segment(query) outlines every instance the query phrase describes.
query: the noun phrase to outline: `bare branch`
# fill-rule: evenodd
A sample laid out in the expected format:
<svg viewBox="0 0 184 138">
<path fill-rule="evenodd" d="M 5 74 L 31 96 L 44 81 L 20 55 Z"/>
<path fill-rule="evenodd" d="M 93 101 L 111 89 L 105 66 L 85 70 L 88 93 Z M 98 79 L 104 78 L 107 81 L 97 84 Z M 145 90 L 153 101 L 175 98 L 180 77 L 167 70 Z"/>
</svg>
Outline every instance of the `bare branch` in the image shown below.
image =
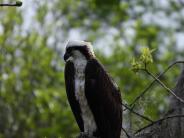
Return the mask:
<svg viewBox="0 0 184 138">
<path fill-rule="evenodd" d="M 153 122 L 153 123 L 150 124 L 142 128 L 135 132 L 135 134 L 136 134 L 149 127 L 157 123 L 159 123 L 165 120 L 174 118 L 179 117 L 184 117 L 184 115 L 172 115 L 174 116 L 169 116 L 165 117 Z"/>
<path fill-rule="evenodd" d="M 147 117 L 136 112 L 132 109 L 126 105 L 122 103 L 122 105 L 126 108 L 131 112 L 140 117 L 150 122 L 154 122 L 154 121 Z"/>
<path fill-rule="evenodd" d="M 22 2 L 18 1 L 15 3 L 0 3 L 0 6 L 5 6 L 14 7 L 18 7 L 22 6 Z"/>
<path fill-rule="evenodd" d="M 132 138 L 131 137 L 126 130 L 122 127 L 122 129 L 125 133 L 128 138 Z"/>
<path fill-rule="evenodd" d="M 184 100 L 179 97 L 170 89 L 162 82 L 150 72 L 146 69 L 141 69 L 144 71 L 154 79 L 164 88 L 169 92 L 177 99 L 181 102 L 184 103 Z"/>
<path fill-rule="evenodd" d="M 144 96 L 144 95 L 152 86 L 156 81 L 154 78 L 154 82 L 153 80 L 148 86 L 148 87 L 145 88 L 144 91 L 142 91 L 140 95 L 136 97 L 134 101 L 130 104 L 131 108 L 134 109 L 135 105 L 135 104 L 140 98 Z M 184 63 L 184 61 L 177 61 L 173 63 L 166 68 L 162 73 L 157 76 L 157 80 L 158 79 L 161 77 L 170 69 L 175 65 L 179 63 Z"/>
</svg>

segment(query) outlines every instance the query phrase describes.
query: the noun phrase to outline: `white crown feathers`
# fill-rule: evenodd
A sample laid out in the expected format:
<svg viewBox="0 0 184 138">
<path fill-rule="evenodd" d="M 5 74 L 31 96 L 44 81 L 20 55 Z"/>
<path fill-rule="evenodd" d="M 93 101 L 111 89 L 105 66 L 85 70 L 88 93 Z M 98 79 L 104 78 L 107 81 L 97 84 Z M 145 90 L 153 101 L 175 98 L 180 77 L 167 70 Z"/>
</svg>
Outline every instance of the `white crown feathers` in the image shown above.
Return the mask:
<svg viewBox="0 0 184 138">
<path fill-rule="evenodd" d="M 70 40 L 69 42 L 68 40 L 68 44 L 67 42 L 66 48 L 78 46 L 76 47 L 82 47 L 87 46 L 87 47 L 93 56 L 95 56 L 93 49 L 93 47 L 91 43 L 89 42 L 78 40 Z"/>
</svg>

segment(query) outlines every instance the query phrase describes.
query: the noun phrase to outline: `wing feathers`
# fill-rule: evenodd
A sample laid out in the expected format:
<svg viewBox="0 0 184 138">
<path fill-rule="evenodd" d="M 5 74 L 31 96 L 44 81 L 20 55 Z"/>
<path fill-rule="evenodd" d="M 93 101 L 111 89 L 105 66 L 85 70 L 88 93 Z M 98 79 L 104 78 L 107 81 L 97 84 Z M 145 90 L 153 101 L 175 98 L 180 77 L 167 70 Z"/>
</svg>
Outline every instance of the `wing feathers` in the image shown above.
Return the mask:
<svg viewBox="0 0 184 138">
<path fill-rule="evenodd" d="M 100 134 L 102 138 L 118 138 L 120 137 L 122 121 L 122 114 L 121 97 L 119 89 L 115 86 L 113 81 L 107 73 L 103 67 L 96 59 L 89 60 L 85 71 L 86 75 L 85 92 L 88 103 L 94 115 L 95 120 Z"/>
</svg>

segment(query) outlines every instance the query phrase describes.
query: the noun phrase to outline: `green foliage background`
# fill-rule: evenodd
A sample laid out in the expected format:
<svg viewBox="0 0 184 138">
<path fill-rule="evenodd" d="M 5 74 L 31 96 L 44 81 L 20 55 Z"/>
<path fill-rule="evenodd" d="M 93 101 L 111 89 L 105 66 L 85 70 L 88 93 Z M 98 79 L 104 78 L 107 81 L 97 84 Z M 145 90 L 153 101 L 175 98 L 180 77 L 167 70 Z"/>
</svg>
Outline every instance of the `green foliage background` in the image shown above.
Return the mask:
<svg viewBox="0 0 184 138">
<path fill-rule="evenodd" d="M 75 0 L 55 0 L 51 1 L 47 0 L 42 1 L 36 0 L 25 0 L 21 8 L 0 7 L 0 138 L 40 138 L 44 137 L 53 138 L 71 138 L 76 136 L 79 132 L 66 98 L 63 73 L 64 67 L 64 62 L 62 58 L 64 51 L 64 45 L 67 39 L 81 39 L 91 41 L 94 45 L 95 52 L 98 58 L 104 65 L 108 71 L 113 77 L 121 89 L 124 103 L 130 104 L 152 80 L 150 77 L 143 73 L 135 74 L 131 69 L 131 62 L 133 58 L 139 56 L 141 47 L 148 47 L 155 50 L 153 53 L 153 61 L 155 62 L 147 67 L 156 75 L 161 72 L 171 63 L 176 60 L 182 59 L 184 54 L 177 46 L 177 42 L 176 33 L 182 33 L 183 29 L 183 16 L 182 12 L 184 9 L 181 3 L 174 1 L 169 1 L 165 0 L 168 5 L 163 8 L 159 1 L 145 0 L 130 1 L 122 0 L 106 0 L 108 1 L 88 0 L 83 1 Z M 167 111 L 169 104 L 169 94 L 162 88 L 159 85 L 155 84 L 144 97 L 139 100 L 136 105 L 135 110 L 155 120 L 164 115 Z M 134 131 L 149 123 L 128 112 L 124 112 L 124 128 Z M 177 66 L 168 72 L 161 80 L 170 88 L 174 87 L 178 76 L 182 66 Z M 143 19 L 147 13 L 151 13 L 156 16 L 159 12 L 169 19 L 170 26 L 157 24 L 155 20 L 147 22 Z"/>
</svg>

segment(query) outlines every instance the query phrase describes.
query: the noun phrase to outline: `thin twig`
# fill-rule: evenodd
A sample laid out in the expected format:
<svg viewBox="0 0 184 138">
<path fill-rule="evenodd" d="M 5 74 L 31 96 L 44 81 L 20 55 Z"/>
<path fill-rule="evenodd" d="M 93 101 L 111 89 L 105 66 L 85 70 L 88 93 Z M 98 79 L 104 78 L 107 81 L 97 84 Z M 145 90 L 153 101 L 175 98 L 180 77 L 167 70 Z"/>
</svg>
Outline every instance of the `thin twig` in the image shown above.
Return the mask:
<svg viewBox="0 0 184 138">
<path fill-rule="evenodd" d="M 15 3 L 0 3 L 0 6 L 5 6 L 14 7 L 18 7 L 22 6 L 22 2 L 18 1 Z"/>
<path fill-rule="evenodd" d="M 153 122 L 150 124 L 140 129 L 133 134 L 136 134 L 149 127 L 155 125 L 153 124 L 159 123 L 165 120 L 170 119 L 177 117 L 184 117 L 184 115 L 172 115 L 174 116 L 169 116 L 165 117 Z"/>
<path fill-rule="evenodd" d="M 148 88 L 147 86 L 145 90 L 144 88 L 144 92 L 143 90 L 140 95 L 135 98 L 135 99 L 130 105 L 130 106 L 133 110 L 135 106 L 135 104 L 142 96 L 143 98 L 143 96 L 152 86 L 156 81 L 156 80 L 152 81 L 148 86 Z M 162 73 L 157 76 L 157 80 L 158 79 L 162 76 L 170 69 L 175 65 L 179 63 L 184 63 L 184 61 L 177 61 L 173 63 L 166 68 Z"/>
<path fill-rule="evenodd" d="M 184 100 L 176 95 L 171 89 L 170 89 L 162 82 L 150 72 L 146 69 L 140 69 L 144 71 L 154 79 L 164 88 L 169 92 L 176 98 L 181 102 L 184 103 Z"/>
<path fill-rule="evenodd" d="M 136 112 L 132 109 L 126 105 L 122 103 L 122 105 L 126 108 L 131 112 L 140 117 L 148 121 L 153 123 L 154 121 L 147 117 Z"/>
<path fill-rule="evenodd" d="M 122 127 L 122 129 L 125 133 L 128 138 L 132 138 L 131 137 L 126 130 Z"/>
<path fill-rule="evenodd" d="M 140 95 L 136 97 L 134 101 L 129 105 L 131 108 L 132 109 L 134 109 L 136 101 L 137 102 L 142 96 L 143 98 L 143 96 L 152 86 L 156 81 L 155 79 L 154 81 L 149 84 L 147 88 L 146 86 L 146 90 L 145 88 L 144 91 L 142 91 Z"/>
</svg>

